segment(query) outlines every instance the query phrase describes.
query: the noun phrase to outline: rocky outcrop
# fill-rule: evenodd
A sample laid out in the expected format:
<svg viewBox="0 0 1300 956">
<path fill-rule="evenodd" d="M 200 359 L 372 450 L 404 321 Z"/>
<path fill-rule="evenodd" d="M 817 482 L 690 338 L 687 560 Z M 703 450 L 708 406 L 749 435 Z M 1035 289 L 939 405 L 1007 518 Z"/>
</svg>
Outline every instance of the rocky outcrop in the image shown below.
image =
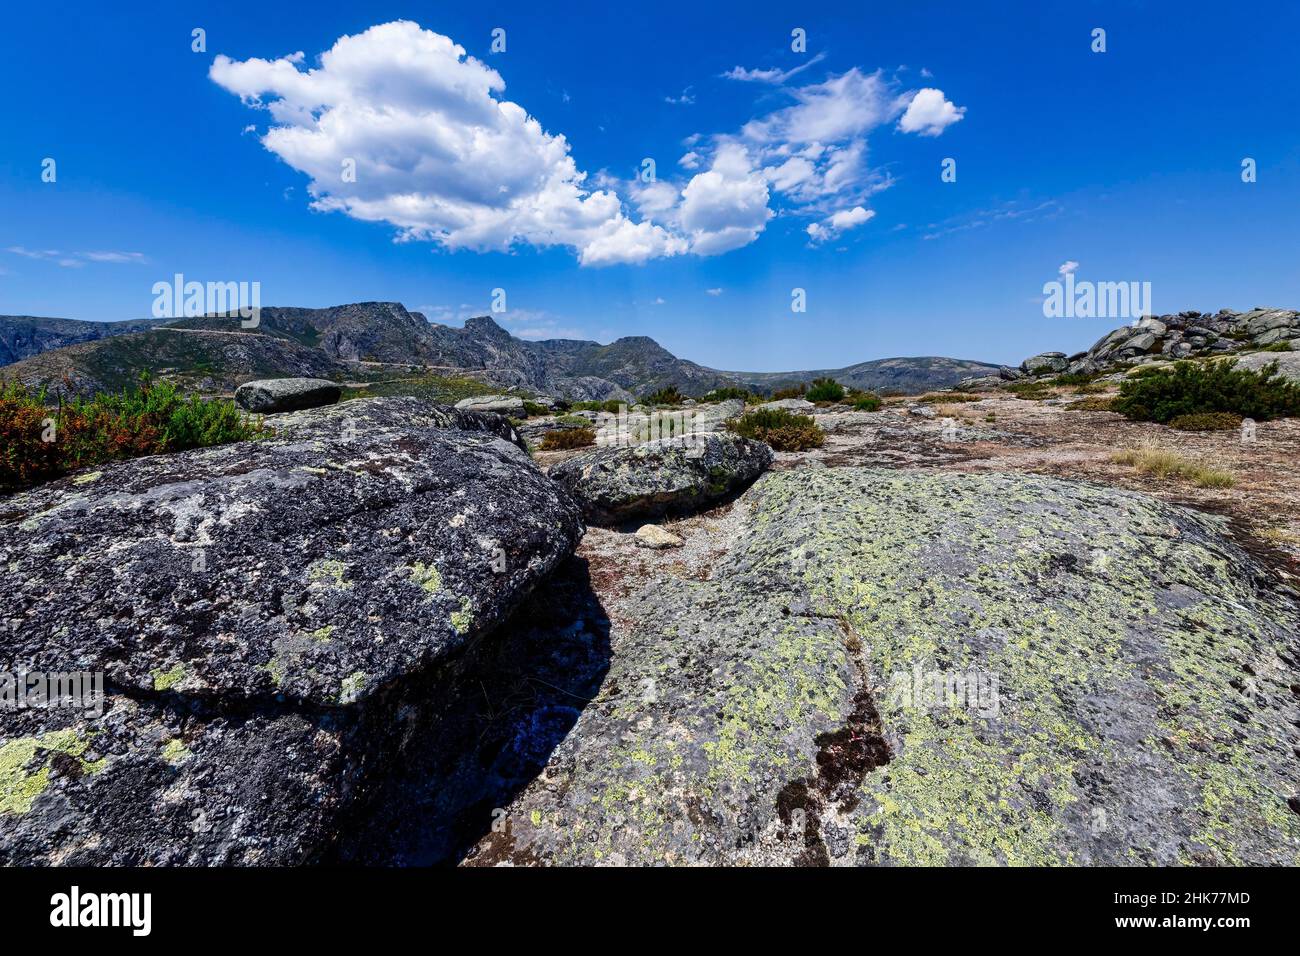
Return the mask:
<svg viewBox="0 0 1300 956">
<path fill-rule="evenodd" d="M 717 431 L 725 427 L 726 423 L 741 416 L 745 410 L 744 402 L 738 399 L 731 399 L 720 402 L 699 404 L 686 413 L 691 428 L 697 432 Z"/>
<path fill-rule="evenodd" d="M 1294 750 L 1300 743 L 1294 673 L 1300 662 L 1298 598 L 1226 535 L 1225 522 L 1136 493 L 1030 475 L 832 469 L 770 472 L 742 497 L 732 552 L 703 579 L 667 576 L 648 581 L 637 597 L 638 623 L 614 648 L 603 687 L 553 754 L 546 771 L 507 807 L 506 820 L 470 852 L 470 864 L 1123 864 L 1294 864 L 1300 852 Z"/>
<path fill-rule="evenodd" d="M 1061 352 L 1046 352 L 1026 359 L 1021 363 L 1021 368 L 1026 374 L 1037 375 L 1064 372 L 1068 367 L 1069 363 L 1065 354 Z"/>
<path fill-rule="evenodd" d="M 1300 351 L 1288 351 L 1286 352 L 1256 352 L 1241 357 L 1237 363 L 1237 367 L 1254 371 L 1258 371 L 1268 365 L 1276 363 L 1278 367 L 1278 375 L 1300 385 Z"/>
<path fill-rule="evenodd" d="M 1210 357 L 1300 341 L 1300 313 L 1288 310 L 1258 308 L 1243 314 L 1224 310 L 1212 315 L 1191 311 L 1156 317 L 1145 317 L 1133 324 L 1120 327 L 1105 335 L 1087 351 L 1070 357 L 1064 367 L 1055 357 L 1049 367 L 1040 363 L 1047 356 L 1058 357 L 1062 353 L 1047 353 L 1026 360 L 1022 367 L 1028 375 L 1048 376 L 1062 372 L 1092 374 L 1136 364 L 1193 357 Z M 992 384 L 967 382 L 962 385 L 977 390 Z"/>
<path fill-rule="evenodd" d="M 785 410 L 793 412 L 809 412 L 817 407 L 814 403 L 804 399 L 790 398 L 762 403 L 756 406 L 754 410 Z"/>
<path fill-rule="evenodd" d="M 587 519 L 597 524 L 616 524 L 638 518 L 694 511 L 745 488 L 770 466 L 774 453 L 765 443 L 717 432 L 652 441 L 629 447 L 609 447 L 578 455 L 550 468 L 549 475 L 568 490 L 580 504 Z"/>
<path fill-rule="evenodd" d="M 455 408 L 465 410 L 494 413 L 513 416 L 522 416 L 524 412 L 524 400 L 516 396 L 502 395 L 483 395 L 470 397 L 457 402 Z"/>
<path fill-rule="evenodd" d="M 253 413 L 267 414 L 296 411 L 334 404 L 339 400 L 342 390 L 340 385 L 328 380 L 304 378 L 285 378 L 252 381 L 239 386 L 235 392 L 235 401 L 243 408 Z"/>
<path fill-rule="evenodd" d="M 584 531 L 577 504 L 499 432 L 510 426 L 497 416 L 437 408 L 413 399 L 373 399 L 276 416 L 271 438 L 118 463 L 5 499 L 0 516 L 0 610 L 6 666 L 17 671 L 102 671 L 110 692 L 102 716 L 52 710 L 0 714 L 0 863 L 287 864 L 319 859 L 401 755 L 415 726 L 425 738 L 441 706 L 433 675 L 453 667 L 466 646 L 491 632 L 550 570 L 570 554 Z"/>
</svg>

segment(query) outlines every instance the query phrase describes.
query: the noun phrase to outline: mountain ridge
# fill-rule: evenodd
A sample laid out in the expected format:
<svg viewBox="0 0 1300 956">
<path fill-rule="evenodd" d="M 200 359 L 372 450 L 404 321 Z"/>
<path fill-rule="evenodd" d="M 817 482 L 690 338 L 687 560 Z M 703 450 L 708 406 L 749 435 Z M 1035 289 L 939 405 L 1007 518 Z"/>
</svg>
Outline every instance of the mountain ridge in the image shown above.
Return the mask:
<svg viewBox="0 0 1300 956">
<path fill-rule="evenodd" d="M 394 367 L 479 373 L 501 388 L 527 389 L 575 400 L 625 400 L 671 386 L 690 396 L 725 387 L 743 387 L 760 393 L 827 375 L 855 388 L 919 391 L 955 385 L 961 378 L 997 372 L 999 365 L 940 357 L 876 359 L 838 369 L 768 373 L 723 371 L 679 358 L 647 335 L 625 336 L 607 344 L 581 339 L 520 340 L 487 315 L 468 318 L 462 328 L 437 324 L 395 302 L 361 302 L 323 308 L 263 307 L 258 328 L 246 329 L 237 314 L 101 323 L 79 320 L 0 315 L 0 339 L 5 375 L 35 386 L 69 383 L 79 393 L 121 388 L 145 372 L 179 378 L 202 391 L 227 392 L 253 377 L 308 374 L 345 380 L 363 369 Z"/>
</svg>

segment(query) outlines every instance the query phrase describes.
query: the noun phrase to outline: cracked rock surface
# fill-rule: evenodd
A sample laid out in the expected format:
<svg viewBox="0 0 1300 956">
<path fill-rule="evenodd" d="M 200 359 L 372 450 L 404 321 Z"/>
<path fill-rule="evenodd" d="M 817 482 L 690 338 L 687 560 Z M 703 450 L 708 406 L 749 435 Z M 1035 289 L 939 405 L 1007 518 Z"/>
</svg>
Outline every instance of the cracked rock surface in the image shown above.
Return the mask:
<svg viewBox="0 0 1300 956">
<path fill-rule="evenodd" d="M 404 734 L 439 705 L 434 694 L 407 701 L 404 691 L 496 627 L 541 579 L 572 553 L 584 530 L 577 504 L 530 462 L 504 418 L 440 408 L 412 399 L 375 399 L 267 418 L 274 435 L 253 441 L 116 463 L 7 498 L 0 505 L 0 665 L 11 672 L 103 671 L 109 686 L 108 709 L 98 717 L 57 710 L 0 713 L 0 859 L 5 862 L 148 863 L 289 863 L 315 858 L 335 835 L 336 817 L 362 798 L 371 781 L 399 762 Z"/>
<path fill-rule="evenodd" d="M 769 472 L 739 500 L 729 551 L 705 576 L 658 577 L 618 605 L 636 614 L 614 646 L 604 683 L 539 776 L 506 808 L 508 825 L 484 836 L 466 857 L 469 864 L 1294 864 L 1300 851 L 1300 817 L 1286 803 L 1295 790 L 1300 703 L 1292 686 L 1300 650 L 1297 597 L 1226 535 L 1223 520 L 1131 491 L 1034 475 L 841 468 Z"/>
</svg>

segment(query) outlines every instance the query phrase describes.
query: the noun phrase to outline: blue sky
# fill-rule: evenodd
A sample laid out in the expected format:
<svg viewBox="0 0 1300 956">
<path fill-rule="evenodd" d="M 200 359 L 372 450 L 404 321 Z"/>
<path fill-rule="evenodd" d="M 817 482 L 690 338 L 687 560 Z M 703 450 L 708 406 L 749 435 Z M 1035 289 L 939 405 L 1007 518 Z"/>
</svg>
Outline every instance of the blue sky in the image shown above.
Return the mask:
<svg viewBox="0 0 1300 956">
<path fill-rule="evenodd" d="M 7 105 L 0 161 L 0 312 L 117 320 L 150 314 L 153 284 L 178 272 L 198 281 L 260 281 L 263 305 L 323 306 L 361 300 L 396 300 L 451 324 L 487 311 L 495 287 L 507 290 L 503 325 L 520 335 L 599 338 L 649 334 L 678 355 L 720 368 L 755 370 L 831 367 L 883 356 L 936 354 L 1010 362 L 1044 349 L 1084 349 L 1118 320 L 1044 318 L 1041 287 L 1072 262 L 1078 280 L 1151 282 L 1154 312 L 1300 305 L 1300 82 L 1292 65 L 1300 17 L 1295 4 L 1020 3 L 978 4 L 590 4 L 551 14 L 541 4 L 135 4 L 133 15 L 20 3 L 5 10 L 0 73 Z M 343 182 L 339 157 L 356 160 L 357 182 Z M 654 188 L 637 178 L 646 157 L 655 160 Z M 1241 161 L 1256 160 L 1257 182 L 1242 183 Z M 1093 28 L 1106 29 L 1106 53 L 1091 51 Z M 794 288 L 806 290 L 807 312 L 790 311 Z M 57 181 L 40 181 L 44 158 L 56 159 Z M 193 28 L 206 30 L 206 52 L 191 51 Z M 943 159 L 956 159 L 956 182 L 941 181 Z M 793 28 L 806 30 L 806 52 L 791 50 Z M 505 52 L 491 53 L 493 29 L 505 29 Z M 350 36 L 331 65 L 318 58 Z"/>
</svg>

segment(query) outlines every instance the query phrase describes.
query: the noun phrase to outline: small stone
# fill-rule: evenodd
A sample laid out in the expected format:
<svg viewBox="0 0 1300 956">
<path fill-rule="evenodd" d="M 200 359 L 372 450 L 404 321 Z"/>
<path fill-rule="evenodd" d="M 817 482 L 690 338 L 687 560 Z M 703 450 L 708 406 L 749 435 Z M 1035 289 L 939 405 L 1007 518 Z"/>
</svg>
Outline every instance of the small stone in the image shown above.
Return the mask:
<svg viewBox="0 0 1300 956">
<path fill-rule="evenodd" d="M 638 546 L 653 549 L 663 549 L 679 547 L 684 543 L 682 539 L 657 525 L 647 524 L 639 528 L 635 535 Z"/>
</svg>

